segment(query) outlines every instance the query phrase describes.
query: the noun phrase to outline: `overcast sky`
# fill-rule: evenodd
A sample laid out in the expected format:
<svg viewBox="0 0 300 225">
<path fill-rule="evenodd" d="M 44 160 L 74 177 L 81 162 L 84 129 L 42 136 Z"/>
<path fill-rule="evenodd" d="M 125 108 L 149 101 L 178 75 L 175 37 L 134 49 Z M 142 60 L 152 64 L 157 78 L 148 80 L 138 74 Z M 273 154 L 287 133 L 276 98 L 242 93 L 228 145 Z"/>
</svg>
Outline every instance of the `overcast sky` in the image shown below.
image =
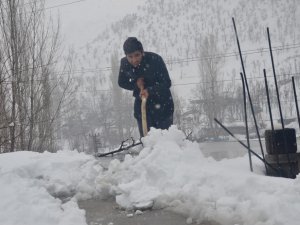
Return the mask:
<svg viewBox="0 0 300 225">
<path fill-rule="evenodd" d="M 46 10 L 47 12 L 55 16 L 59 13 L 61 21 L 61 33 L 64 39 L 66 45 L 72 45 L 76 48 L 82 46 L 87 42 L 91 40 L 97 36 L 105 27 L 118 20 L 125 16 L 126 14 L 134 12 L 137 10 L 137 6 L 146 0 L 75 0 L 46 0 L 46 8 L 51 8 Z"/>
</svg>

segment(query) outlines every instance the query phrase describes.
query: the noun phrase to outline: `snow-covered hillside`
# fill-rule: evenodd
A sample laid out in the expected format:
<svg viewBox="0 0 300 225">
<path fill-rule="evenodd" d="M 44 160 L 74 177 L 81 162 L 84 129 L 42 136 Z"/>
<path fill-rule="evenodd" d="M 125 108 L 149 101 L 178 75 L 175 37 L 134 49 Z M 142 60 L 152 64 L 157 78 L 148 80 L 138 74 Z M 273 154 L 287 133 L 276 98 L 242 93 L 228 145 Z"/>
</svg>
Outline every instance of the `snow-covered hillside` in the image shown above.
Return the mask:
<svg viewBox="0 0 300 225">
<path fill-rule="evenodd" d="M 295 119 L 296 112 L 291 85 L 291 76 L 295 76 L 297 88 L 300 84 L 300 65 L 299 61 L 300 39 L 300 13 L 299 2 L 294 0 L 269 0 L 257 1 L 237 0 L 233 1 L 225 0 L 212 1 L 208 0 L 157 0 L 149 1 L 137 0 L 130 5 L 126 0 L 120 9 L 116 10 L 112 7 L 122 3 L 103 1 L 93 2 L 94 10 L 88 10 L 92 5 L 82 7 L 80 11 L 82 20 L 78 25 L 78 32 L 75 25 L 72 32 L 77 34 L 79 39 L 84 36 L 88 43 L 81 43 L 82 48 L 75 48 L 75 69 L 73 75 L 75 81 L 78 85 L 76 92 L 77 102 L 70 107 L 70 121 L 86 120 L 77 125 L 81 129 L 85 123 L 81 138 L 76 138 L 76 142 L 87 137 L 89 133 L 98 132 L 107 140 L 114 135 L 105 136 L 108 132 L 106 123 L 114 126 L 116 118 L 108 118 L 108 114 L 120 118 L 120 113 L 116 111 L 111 95 L 115 90 L 119 89 L 117 82 L 119 59 L 124 56 L 122 46 L 125 39 L 129 36 L 137 36 L 142 42 L 146 51 L 153 51 L 162 55 L 167 64 L 170 74 L 175 101 L 175 122 L 182 130 L 192 129 L 194 137 L 203 140 L 214 129 L 213 116 L 231 124 L 243 121 L 243 110 L 242 85 L 240 75 L 242 71 L 231 17 L 235 18 L 250 89 L 257 118 L 263 130 L 268 124 L 269 118 L 262 69 L 266 69 L 269 82 L 271 101 L 275 120 L 279 119 L 279 114 L 272 75 L 272 69 L 268 46 L 266 28 L 270 28 L 273 51 L 283 108 L 284 118 Z M 132 100 L 130 92 L 124 90 L 123 95 L 128 97 L 123 101 L 126 108 L 126 119 L 121 119 L 123 124 L 130 121 L 125 129 L 130 133 L 134 124 L 131 108 Z M 215 78 L 211 79 L 211 74 L 203 68 L 212 65 Z M 116 17 L 106 16 L 110 10 L 120 12 Z M 70 136 L 81 135 L 70 131 Z M 213 109 L 207 110 L 212 104 L 216 105 Z M 69 130 L 77 130 L 70 125 Z M 83 14 L 89 14 L 86 19 Z M 216 93 L 210 93 L 213 88 Z"/>
<path fill-rule="evenodd" d="M 103 30 L 99 30 L 97 35 L 78 52 L 78 59 L 81 71 L 79 77 L 96 76 L 108 77 L 112 54 L 116 52 L 119 57 L 123 57 L 122 45 L 127 36 L 137 36 L 143 42 L 145 50 L 157 52 L 163 56 L 168 65 L 176 92 L 186 100 L 194 97 L 191 90 L 195 88 L 195 83 L 199 81 L 199 74 L 198 63 L 203 60 L 201 46 L 204 39 L 213 34 L 217 41 L 217 52 L 210 52 L 209 57 L 220 57 L 221 61 L 220 79 L 238 79 L 241 68 L 239 60 L 236 56 L 237 48 L 233 30 L 232 17 L 234 17 L 236 22 L 242 49 L 245 53 L 246 68 L 249 76 L 256 77 L 263 77 L 262 71 L 264 67 L 271 73 L 271 65 L 268 50 L 268 45 L 266 33 L 266 28 L 270 27 L 272 42 L 275 52 L 275 63 L 280 74 L 293 73 L 300 68 L 295 68 L 295 55 L 299 54 L 300 24 L 300 12 L 298 2 L 293 0 L 283 1 L 264 0 L 259 2 L 255 1 L 237 0 L 233 1 L 225 0 L 212 1 L 206 0 L 153 0 L 139 5 L 136 11 L 128 14 L 122 19 L 109 25 Z M 108 88 L 107 84 L 103 86 Z"/>
</svg>

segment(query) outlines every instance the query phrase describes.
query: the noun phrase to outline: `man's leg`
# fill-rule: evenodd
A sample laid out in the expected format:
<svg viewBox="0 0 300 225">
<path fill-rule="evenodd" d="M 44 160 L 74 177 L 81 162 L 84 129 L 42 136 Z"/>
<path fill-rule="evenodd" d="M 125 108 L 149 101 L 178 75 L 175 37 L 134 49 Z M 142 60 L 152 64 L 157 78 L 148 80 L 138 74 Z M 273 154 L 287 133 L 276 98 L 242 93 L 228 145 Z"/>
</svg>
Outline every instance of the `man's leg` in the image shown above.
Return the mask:
<svg viewBox="0 0 300 225">
<path fill-rule="evenodd" d="M 162 129 L 168 129 L 173 123 L 173 114 L 171 114 L 171 115 L 163 119 L 162 119 L 155 121 L 155 128 Z"/>
</svg>

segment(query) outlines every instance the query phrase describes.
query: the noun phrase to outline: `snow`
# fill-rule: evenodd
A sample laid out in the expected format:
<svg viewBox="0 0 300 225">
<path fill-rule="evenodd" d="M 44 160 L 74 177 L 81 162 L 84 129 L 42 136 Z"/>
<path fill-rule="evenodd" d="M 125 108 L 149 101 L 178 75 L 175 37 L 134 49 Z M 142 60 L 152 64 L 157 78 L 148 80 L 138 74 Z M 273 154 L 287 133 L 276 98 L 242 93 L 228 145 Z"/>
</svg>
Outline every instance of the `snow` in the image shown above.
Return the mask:
<svg viewBox="0 0 300 225">
<path fill-rule="evenodd" d="M 104 198 L 112 195 L 116 196 L 116 202 L 122 207 L 128 209 L 142 210 L 150 207 L 157 208 L 167 208 L 183 214 L 187 219 L 187 223 L 206 221 L 214 221 L 224 225 L 228 224 L 261 225 L 278 225 L 282 224 L 296 225 L 300 219 L 300 178 L 289 179 L 264 176 L 264 165 L 259 161 L 254 159 L 254 173 L 249 173 L 248 156 L 217 161 L 210 157 L 205 157 L 199 149 L 199 145 L 185 139 L 185 135 L 173 125 L 168 131 L 152 129 L 147 137 L 143 138 L 144 147 L 136 157 L 127 155 L 123 161 L 115 159 L 111 161 L 107 169 L 101 167 L 102 159 L 74 151 L 61 151 L 54 153 L 15 152 L 0 155 L 0 224 L 11 225 L 51 225 L 55 224 L 68 225 L 86 225 L 85 212 L 78 207 L 77 201 L 90 198 Z"/>
</svg>

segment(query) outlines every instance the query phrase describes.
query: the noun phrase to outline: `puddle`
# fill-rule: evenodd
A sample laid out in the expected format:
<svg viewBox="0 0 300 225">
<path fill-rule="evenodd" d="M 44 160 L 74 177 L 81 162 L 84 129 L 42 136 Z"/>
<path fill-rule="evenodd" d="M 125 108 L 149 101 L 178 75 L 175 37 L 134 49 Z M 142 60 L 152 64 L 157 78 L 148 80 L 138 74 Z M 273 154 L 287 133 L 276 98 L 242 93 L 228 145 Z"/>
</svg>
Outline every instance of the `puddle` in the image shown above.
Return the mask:
<svg viewBox="0 0 300 225">
<path fill-rule="evenodd" d="M 187 220 L 184 216 L 165 210 L 147 210 L 142 212 L 138 210 L 136 214 L 134 211 L 126 211 L 119 209 L 117 204 L 115 202 L 113 198 L 105 200 L 97 199 L 92 199 L 78 202 L 78 204 L 81 209 L 85 209 L 86 213 L 87 224 L 90 225 L 187 225 Z M 195 223 L 188 223 L 191 224 L 197 224 Z M 207 225 L 213 225 L 211 224 L 204 224 Z"/>
</svg>

